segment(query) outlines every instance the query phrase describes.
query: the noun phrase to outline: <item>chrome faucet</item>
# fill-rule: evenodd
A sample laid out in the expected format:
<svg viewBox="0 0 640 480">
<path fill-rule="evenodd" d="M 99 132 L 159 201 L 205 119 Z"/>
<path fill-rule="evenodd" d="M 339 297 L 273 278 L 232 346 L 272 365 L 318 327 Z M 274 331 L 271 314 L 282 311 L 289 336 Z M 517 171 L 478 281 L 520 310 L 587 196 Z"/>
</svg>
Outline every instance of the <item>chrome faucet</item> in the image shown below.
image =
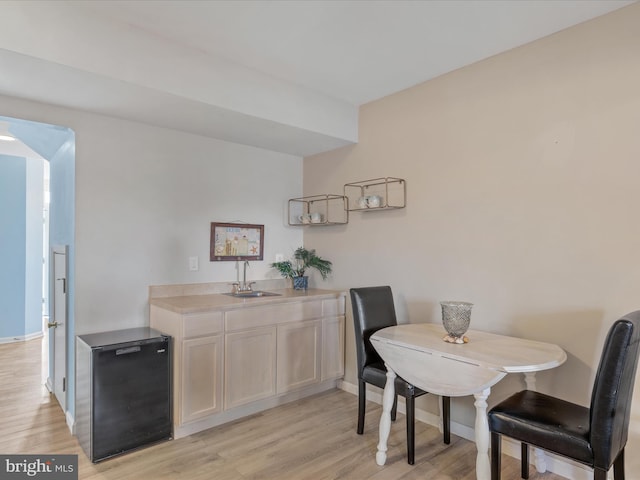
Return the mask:
<svg viewBox="0 0 640 480">
<path fill-rule="evenodd" d="M 244 260 L 243 265 L 243 277 L 242 282 L 240 282 L 239 275 L 239 261 L 236 262 L 236 268 L 238 272 L 238 278 L 236 282 L 232 283 L 232 293 L 241 293 L 252 292 L 252 285 L 257 282 L 247 282 L 246 279 L 247 267 L 249 267 L 249 261 Z"/>
<path fill-rule="evenodd" d="M 246 281 L 247 275 L 247 267 L 249 267 L 249 261 L 245 259 L 243 267 L 243 278 L 242 282 L 238 285 L 238 292 L 251 292 L 252 290 L 252 285 L 256 282 L 248 282 Z"/>
</svg>

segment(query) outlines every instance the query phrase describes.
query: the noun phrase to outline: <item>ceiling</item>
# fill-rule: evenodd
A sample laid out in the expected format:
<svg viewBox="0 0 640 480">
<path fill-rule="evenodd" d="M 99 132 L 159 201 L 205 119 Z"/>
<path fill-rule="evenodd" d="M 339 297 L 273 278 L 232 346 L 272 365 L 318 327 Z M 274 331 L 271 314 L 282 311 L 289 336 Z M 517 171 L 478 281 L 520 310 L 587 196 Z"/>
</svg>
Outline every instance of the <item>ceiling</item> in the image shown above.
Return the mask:
<svg viewBox="0 0 640 480">
<path fill-rule="evenodd" d="M 303 156 L 357 142 L 357 108 L 358 106 L 633 3 L 619 0 L 436 0 L 425 1 L 383 0 L 228 1 L 224 0 L 95 0 L 89 1 L 3 2 L 3 21 L 0 16 L 0 70 L 12 75 L 0 75 L 0 94 L 76 108 Z M 165 111 L 172 111 L 172 119 L 166 118 Z M 152 62 L 162 62 L 162 70 Z"/>
<path fill-rule="evenodd" d="M 78 2 L 82 7 L 214 56 L 219 56 L 288 81 L 311 88 L 355 105 L 360 105 L 428 80 L 445 73 L 524 44 L 617 9 L 634 2 L 610 0 L 408 0 L 300 0 L 270 1 L 260 0 L 204 1 L 200 0 L 160 1 L 94 0 L 90 2 Z"/>
</svg>

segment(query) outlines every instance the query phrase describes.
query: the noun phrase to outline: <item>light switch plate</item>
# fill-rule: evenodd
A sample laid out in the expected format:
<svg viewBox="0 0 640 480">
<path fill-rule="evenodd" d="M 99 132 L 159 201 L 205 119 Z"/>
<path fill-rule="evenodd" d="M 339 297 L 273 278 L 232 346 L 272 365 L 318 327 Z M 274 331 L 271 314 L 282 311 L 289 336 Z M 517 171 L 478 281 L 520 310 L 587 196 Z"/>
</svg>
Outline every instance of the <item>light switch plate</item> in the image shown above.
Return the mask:
<svg viewBox="0 0 640 480">
<path fill-rule="evenodd" d="M 192 271 L 198 271 L 199 267 L 198 262 L 198 257 L 196 256 L 191 256 L 193 257 L 189 257 L 189 270 Z"/>
</svg>

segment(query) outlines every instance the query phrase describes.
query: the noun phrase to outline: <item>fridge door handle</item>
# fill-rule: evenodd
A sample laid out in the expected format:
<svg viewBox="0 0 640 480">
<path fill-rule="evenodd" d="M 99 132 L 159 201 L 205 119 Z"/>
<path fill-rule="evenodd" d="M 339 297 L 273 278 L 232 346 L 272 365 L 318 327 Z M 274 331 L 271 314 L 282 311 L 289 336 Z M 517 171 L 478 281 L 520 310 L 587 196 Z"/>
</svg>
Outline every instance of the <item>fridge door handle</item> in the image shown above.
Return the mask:
<svg viewBox="0 0 640 480">
<path fill-rule="evenodd" d="M 140 346 L 132 346 L 132 347 L 117 349 L 116 351 L 116 355 L 121 355 L 139 352 L 141 350 Z"/>
</svg>

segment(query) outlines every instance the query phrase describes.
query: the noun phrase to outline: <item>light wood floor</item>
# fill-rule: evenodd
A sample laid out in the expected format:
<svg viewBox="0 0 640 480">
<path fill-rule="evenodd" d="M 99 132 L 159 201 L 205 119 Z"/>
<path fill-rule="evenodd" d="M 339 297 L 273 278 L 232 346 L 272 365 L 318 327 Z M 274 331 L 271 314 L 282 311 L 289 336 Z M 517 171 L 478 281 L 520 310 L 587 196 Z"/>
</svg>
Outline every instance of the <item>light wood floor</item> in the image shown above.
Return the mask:
<svg viewBox="0 0 640 480">
<path fill-rule="evenodd" d="M 420 422 L 416 422 L 416 463 L 412 466 L 407 464 L 404 418 L 400 413 L 390 436 L 387 466 L 376 466 L 377 423 L 381 410 L 379 405 L 369 402 L 364 435 L 356 435 L 357 397 L 339 390 L 330 391 L 181 439 L 166 442 L 96 464 L 89 461 L 67 428 L 62 410 L 42 385 L 41 364 L 41 340 L 0 345 L 0 454 L 79 454 L 79 478 L 83 480 L 199 479 L 230 480 L 260 479 L 295 480 L 354 479 L 389 480 L 394 479 L 475 480 L 475 444 L 453 435 L 449 446 L 444 445 L 439 430 Z M 519 479 L 519 462 L 504 455 L 502 474 L 504 480 Z M 558 475 L 536 473 L 532 466 L 530 480 L 562 480 Z"/>
</svg>

